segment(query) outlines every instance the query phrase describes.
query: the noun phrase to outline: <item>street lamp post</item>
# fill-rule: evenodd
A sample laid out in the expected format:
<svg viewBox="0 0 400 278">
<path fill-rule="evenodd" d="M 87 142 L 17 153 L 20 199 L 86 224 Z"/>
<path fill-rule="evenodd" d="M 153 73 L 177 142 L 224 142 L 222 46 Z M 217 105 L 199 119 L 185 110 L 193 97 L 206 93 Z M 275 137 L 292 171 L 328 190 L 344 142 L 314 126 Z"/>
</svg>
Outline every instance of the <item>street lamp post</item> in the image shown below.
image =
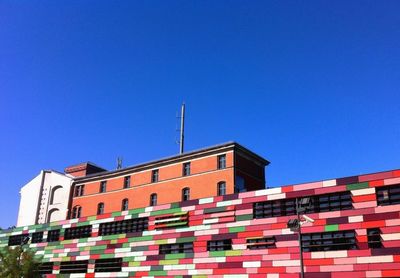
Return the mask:
<svg viewBox="0 0 400 278">
<path fill-rule="evenodd" d="M 314 222 L 314 220 L 307 216 L 303 214 L 310 205 L 311 205 L 309 196 L 301 199 L 296 199 L 296 211 L 297 219 L 290 219 L 287 224 L 288 228 L 289 228 L 293 231 L 296 231 L 298 235 L 299 248 L 300 256 L 300 278 L 304 278 L 304 265 L 303 256 L 302 239 L 301 226 L 305 223 L 310 223 Z M 301 217 L 305 218 L 305 222 L 301 220 Z"/>
</svg>

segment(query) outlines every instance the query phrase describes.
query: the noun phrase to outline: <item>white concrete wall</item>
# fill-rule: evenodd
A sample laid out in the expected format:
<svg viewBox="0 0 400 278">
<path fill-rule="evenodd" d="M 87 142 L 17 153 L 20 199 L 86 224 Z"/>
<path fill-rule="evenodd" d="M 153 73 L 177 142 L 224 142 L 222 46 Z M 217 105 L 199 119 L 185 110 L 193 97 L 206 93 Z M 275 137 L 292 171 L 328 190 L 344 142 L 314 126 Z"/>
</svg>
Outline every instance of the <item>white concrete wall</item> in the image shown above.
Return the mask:
<svg viewBox="0 0 400 278">
<path fill-rule="evenodd" d="M 54 221 L 65 220 L 68 212 L 68 205 L 72 180 L 71 176 L 69 176 L 53 171 L 41 171 L 40 174 L 22 188 L 20 192 L 21 196 L 20 205 L 17 223 L 17 227 L 22 226 L 38 224 L 42 224 Z"/>
<path fill-rule="evenodd" d="M 21 197 L 17 222 L 17 226 L 31 225 L 35 224 L 37 214 L 38 204 L 40 200 L 40 192 L 43 174 L 42 170 L 38 176 L 37 176 L 24 186 L 21 188 L 20 193 Z"/>
</svg>

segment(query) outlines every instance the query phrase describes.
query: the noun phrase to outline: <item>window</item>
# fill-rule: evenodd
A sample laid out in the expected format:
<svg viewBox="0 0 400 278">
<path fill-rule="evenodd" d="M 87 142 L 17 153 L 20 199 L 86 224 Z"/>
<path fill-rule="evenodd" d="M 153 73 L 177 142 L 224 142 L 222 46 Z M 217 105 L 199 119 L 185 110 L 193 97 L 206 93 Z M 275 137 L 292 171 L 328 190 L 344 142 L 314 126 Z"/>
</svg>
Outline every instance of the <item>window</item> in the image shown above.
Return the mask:
<svg viewBox="0 0 400 278">
<path fill-rule="evenodd" d="M 220 169 L 225 169 L 226 167 L 226 156 L 225 154 L 223 155 L 219 155 L 217 158 L 218 162 L 217 160 L 217 168 Z"/>
<path fill-rule="evenodd" d="M 81 217 L 81 213 L 82 209 L 81 206 L 75 206 L 72 211 L 71 219 L 72 218 L 79 218 Z"/>
<path fill-rule="evenodd" d="M 128 207 L 129 203 L 128 199 L 123 199 L 122 201 L 121 210 L 123 211 L 128 210 Z"/>
<path fill-rule="evenodd" d="M 97 207 L 97 215 L 101 215 L 104 214 L 104 203 L 99 203 Z"/>
<path fill-rule="evenodd" d="M 231 250 L 232 248 L 232 240 L 230 239 L 226 239 L 224 240 L 220 240 L 208 241 L 207 244 L 207 251 L 218 251 Z"/>
<path fill-rule="evenodd" d="M 32 236 L 31 243 L 41 243 L 43 240 L 43 232 L 34 232 L 36 233 L 32 233 Z"/>
<path fill-rule="evenodd" d="M 81 185 L 77 185 L 75 186 L 74 197 L 76 197 L 83 196 L 84 194 L 84 187 L 85 185 L 83 184 Z"/>
<path fill-rule="evenodd" d="M 235 185 L 235 193 L 245 192 L 246 190 L 245 186 L 245 182 L 244 178 L 240 176 L 236 176 Z"/>
<path fill-rule="evenodd" d="M 381 236 L 381 232 L 379 228 L 370 228 L 372 229 L 367 229 L 368 247 L 371 248 L 381 248 L 382 246 Z"/>
<path fill-rule="evenodd" d="M 155 193 L 151 194 L 150 199 L 150 206 L 156 206 L 157 204 L 157 195 L 158 194 Z"/>
<path fill-rule="evenodd" d="M 400 184 L 395 185 L 376 188 L 377 200 L 378 205 L 387 205 L 400 204 Z"/>
<path fill-rule="evenodd" d="M 122 267 L 122 258 L 114 258 L 112 259 L 97 259 L 95 262 L 95 272 L 120 272 Z"/>
<path fill-rule="evenodd" d="M 151 182 L 154 183 L 159 181 L 159 170 L 157 169 L 153 170 L 152 171 L 151 178 Z"/>
<path fill-rule="evenodd" d="M 47 240 L 47 242 L 54 242 L 59 241 L 60 232 L 59 228 L 58 230 L 52 230 L 48 231 Z"/>
<path fill-rule="evenodd" d="M 192 242 L 188 242 L 186 243 L 166 244 L 160 245 L 159 248 L 159 253 L 160 255 L 167 254 L 188 253 L 193 253 L 193 244 Z"/>
<path fill-rule="evenodd" d="M 263 249 L 274 248 L 276 247 L 275 242 L 275 237 L 271 236 L 272 237 L 256 238 L 251 238 L 247 239 L 247 248 L 251 250 Z"/>
<path fill-rule="evenodd" d="M 45 263 L 40 263 L 38 267 L 37 271 L 34 271 L 40 275 L 51 274 L 52 274 L 52 272 L 54 264 L 53 262 L 43 262 Z"/>
<path fill-rule="evenodd" d="M 82 226 L 69 228 L 65 229 L 64 235 L 64 239 L 66 240 L 71 239 L 83 238 L 87 238 L 91 236 L 92 226 L 90 225 L 85 225 L 87 226 Z"/>
<path fill-rule="evenodd" d="M 184 176 L 188 176 L 190 175 L 190 171 L 191 163 L 189 162 L 185 163 L 184 162 L 182 169 L 182 175 Z"/>
<path fill-rule="evenodd" d="M 124 188 L 129 188 L 130 187 L 131 177 L 130 176 L 126 176 L 125 178 L 124 176 Z"/>
<path fill-rule="evenodd" d="M 351 195 L 349 191 L 344 191 L 346 192 L 341 192 L 321 195 L 311 196 L 311 207 L 305 211 L 307 213 L 313 213 L 331 211 L 353 209 Z M 296 215 L 296 198 L 292 198 L 290 199 L 285 199 L 254 203 L 253 210 L 254 218 L 263 218 L 285 216 Z"/>
<path fill-rule="evenodd" d="M 340 231 L 332 232 L 318 233 L 302 234 L 302 239 L 301 239 L 304 252 L 325 251 L 340 250 L 352 250 L 357 249 L 356 243 L 355 230 L 349 230 L 347 231 Z"/>
<path fill-rule="evenodd" d="M 219 182 L 217 186 L 217 194 L 218 196 L 222 196 L 226 194 L 226 183 L 224 182 Z"/>
<path fill-rule="evenodd" d="M 99 236 L 112 235 L 116 234 L 129 233 L 138 232 L 142 232 L 148 229 L 148 220 L 147 216 L 142 218 L 138 218 L 119 221 L 109 222 L 100 224 L 99 229 Z"/>
<path fill-rule="evenodd" d="M 77 273 L 85 273 L 87 272 L 88 264 L 88 260 L 83 260 L 85 261 L 69 261 L 61 262 L 60 265 L 60 274 Z"/>
<path fill-rule="evenodd" d="M 29 237 L 29 234 L 23 234 L 19 235 L 14 235 L 9 237 L 8 246 L 10 246 L 21 245 L 21 244 L 26 237 Z"/>
<path fill-rule="evenodd" d="M 107 181 L 101 181 L 100 184 L 99 192 L 102 193 L 106 192 L 106 189 Z"/>
<path fill-rule="evenodd" d="M 185 188 L 183 189 L 182 190 L 182 201 L 186 201 L 190 200 L 190 190 L 189 188 Z"/>
</svg>

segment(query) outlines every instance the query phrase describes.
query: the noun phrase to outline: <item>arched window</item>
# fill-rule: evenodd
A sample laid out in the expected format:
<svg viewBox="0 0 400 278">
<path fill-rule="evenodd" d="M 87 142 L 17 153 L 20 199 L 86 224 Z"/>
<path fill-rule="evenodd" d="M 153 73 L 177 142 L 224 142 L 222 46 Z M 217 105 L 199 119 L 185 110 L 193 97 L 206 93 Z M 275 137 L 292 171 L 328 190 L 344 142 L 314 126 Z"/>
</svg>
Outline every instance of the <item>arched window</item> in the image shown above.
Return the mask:
<svg viewBox="0 0 400 278">
<path fill-rule="evenodd" d="M 190 188 L 186 188 L 188 187 L 182 189 L 182 201 L 185 201 L 190 200 Z"/>
<path fill-rule="evenodd" d="M 122 202 L 121 210 L 123 211 L 128 210 L 128 207 L 129 203 L 128 199 L 123 199 Z"/>
<path fill-rule="evenodd" d="M 97 207 L 97 215 L 100 215 L 104 213 L 104 203 L 99 203 Z"/>
<path fill-rule="evenodd" d="M 72 215 L 71 218 L 80 218 L 81 216 L 81 210 L 82 210 L 81 206 L 75 206 L 72 211 Z"/>
<path fill-rule="evenodd" d="M 155 193 L 151 194 L 150 199 L 150 206 L 156 206 L 157 204 L 157 195 L 158 194 Z"/>
<path fill-rule="evenodd" d="M 62 203 L 63 199 L 63 197 L 62 193 L 63 189 L 61 185 L 56 185 L 51 191 L 50 205 L 51 204 L 55 204 Z"/>
<path fill-rule="evenodd" d="M 226 183 L 223 181 L 222 181 L 218 183 L 217 186 L 217 195 L 220 196 L 225 195 L 226 193 Z"/>
</svg>

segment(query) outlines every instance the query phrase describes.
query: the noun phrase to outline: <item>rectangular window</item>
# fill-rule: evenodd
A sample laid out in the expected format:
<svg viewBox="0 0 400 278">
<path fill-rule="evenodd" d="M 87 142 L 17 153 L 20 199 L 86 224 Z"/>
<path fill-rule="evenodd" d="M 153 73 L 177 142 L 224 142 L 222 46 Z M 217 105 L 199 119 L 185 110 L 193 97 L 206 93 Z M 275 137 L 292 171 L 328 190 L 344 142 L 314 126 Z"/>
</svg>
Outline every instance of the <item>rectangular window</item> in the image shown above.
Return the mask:
<svg viewBox="0 0 400 278">
<path fill-rule="evenodd" d="M 87 272 L 88 264 L 88 260 L 85 260 L 81 261 L 69 261 L 61 262 L 60 265 L 60 274 L 79 273 L 85 273 Z"/>
<path fill-rule="evenodd" d="M 99 236 L 111 235 L 118 234 L 127 233 L 142 232 L 148 229 L 148 220 L 147 216 L 142 218 L 137 218 L 119 221 L 109 222 L 100 224 L 99 231 Z"/>
<path fill-rule="evenodd" d="M 106 192 L 106 187 L 107 181 L 101 181 L 100 184 L 99 192 L 102 193 Z"/>
<path fill-rule="evenodd" d="M 208 241 L 207 244 L 207 251 L 218 251 L 231 250 L 232 248 L 232 240 L 230 239 L 226 239 L 224 240 L 220 240 Z"/>
<path fill-rule="evenodd" d="M 251 238 L 247 239 L 247 248 L 251 250 L 263 249 L 274 248 L 276 247 L 275 242 L 275 237 L 271 236 L 272 237 L 256 238 Z"/>
<path fill-rule="evenodd" d="M 14 235 L 9 237 L 8 246 L 10 246 L 21 245 L 21 244 L 24 239 L 25 238 L 29 236 L 29 234 L 22 234 L 20 235 Z"/>
<path fill-rule="evenodd" d="M 130 186 L 131 181 L 131 177 L 130 176 L 126 176 L 125 178 L 124 176 L 124 188 L 129 188 Z"/>
<path fill-rule="evenodd" d="M 341 231 L 320 233 L 316 233 L 302 234 L 302 239 L 301 239 L 304 252 L 327 251 L 338 250 L 352 250 L 357 249 L 356 243 L 355 230 L 349 230 L 347 231 Z"/>
<path fill-rule="evenodd" d="M 48 231 L 47 240 L 47 242 L 52 242 L 59 241 L 60 232 L 59 228 L 58 230 L 52 230 Z"/>
<path fill-rule="evenodd" d="M 400 204 L 400 185 L 396 183 L 396 185 L 381 187 L 376 188 L 377 201 L 378 205 L 389 205 Z"/>
<path fill-rule="evenodd" d="M 84 187 L 85 185 L 83 184 L 81 185 L 76 185 L 74 193 L 74 197 L 76 197 L 83 196 L 84 194 Z"/>
<path fill-rule="evenodd" d="M 67 240 L 69 239 L 86 238 L 91 236 L 92 226 L 90 225 L 85 225 L 87 226 L 82 226 L 69 228 L 65 229 L 64 235 L 64 239 Z"/>
<path fill-rule="evenodd" d="M 225 169 L 226 167 L 226 156 L 225 154 L 223 155 L 219 155 L 217 158 L 217 168 L 220 169 Z"/>
<path fill-rule="evenodd" d="M 372 229 L 367 229 L 368 247 L 371 248 L 382 248 L 382 243 L 381 232 L 379 228 L 370 228 Z"/>
<path fill-rule="evenodd" d="M 40 263 L 40 265 L 38 267 L 37 271 L 34 271 L 40 275 L 52 274 L 52 272 L 54 264 L 53 262 L 43 262 L 45 263 Z"/>
<path fill-rule="evenodd" d="M 122 267 L 122 258 L 115 258 L 113 259 L 97 259 L 95 262 L 95 272 L 120 272 Z"/>
<path fill-rule="evenodd" d="M 160 255 L 164 254 L 168 254 L 187 253 L 193 253 L 193 244 L 192 242 L 188 242 L 186 243 L 166 244 L 160 245 L 159 248 L 159 253 Z"/>
<path fill-rule="evenodd" d="M 43 240 L 43 232 L 34 232 L 36 233 L 32 233 L 32 236 L 31 243 L 41 243 Z"/>
<path fill-rule="evenodd" d="M 183 164 L 182 173 L 183 171 L 182 175 L 185 176 L 189 176 L 191 172 L 191 163 L 189 162 Z"/>
<path fill-rule="evenodd" d="M 154 183 L 159 181 L 159 170 L 157 169 L 153 170 L 152 171 L 151 178 L 151 182 Z"/>
<path fill-rule="evenodd" d="M 353 208 L 352 203 L 351 194 L 348 190 L 344 192 L 342 192 L 320 195 L 310 196 L 311 207 L 306 210 L 306 213 L 316 213 L 330 211 L 344 210 Z M 274 217 L 296 215 L 296 198 L 292 198 L 290 199 L 285 199 L 254 203 L 253 208 L 254 218 L 265 218 Z"/>
</svg>

